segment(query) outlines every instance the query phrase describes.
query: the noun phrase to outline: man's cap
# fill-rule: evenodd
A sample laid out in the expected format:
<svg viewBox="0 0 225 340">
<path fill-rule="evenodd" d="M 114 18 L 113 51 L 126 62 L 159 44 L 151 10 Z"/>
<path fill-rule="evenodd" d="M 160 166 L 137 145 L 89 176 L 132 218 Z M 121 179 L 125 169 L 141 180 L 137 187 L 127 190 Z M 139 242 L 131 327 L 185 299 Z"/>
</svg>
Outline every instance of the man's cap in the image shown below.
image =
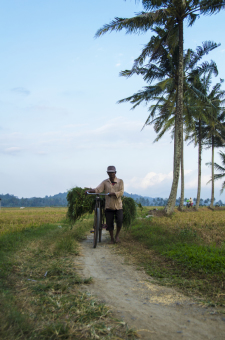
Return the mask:
<svg viewBox="0 0 225 340">
<path fill-rule="evenodd" d="M 116 170 L 115 166 L 108 166 L 107 168 L 107 172 L 116 172 Z"/>
</svg>

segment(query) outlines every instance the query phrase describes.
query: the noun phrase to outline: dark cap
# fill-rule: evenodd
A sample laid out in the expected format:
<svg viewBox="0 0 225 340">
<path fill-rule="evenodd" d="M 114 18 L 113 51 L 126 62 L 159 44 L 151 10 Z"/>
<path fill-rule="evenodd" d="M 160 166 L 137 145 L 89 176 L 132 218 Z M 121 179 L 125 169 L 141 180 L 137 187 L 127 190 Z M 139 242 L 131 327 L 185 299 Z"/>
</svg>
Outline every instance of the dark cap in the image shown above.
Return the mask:
<svg viewBox="0 0 225 340">
<path fill-rule="evenodd" d="M 108 166 L 107 168 L 107 172 L 116 172 L 116 170 L 115 166 Z"/>
</svg>

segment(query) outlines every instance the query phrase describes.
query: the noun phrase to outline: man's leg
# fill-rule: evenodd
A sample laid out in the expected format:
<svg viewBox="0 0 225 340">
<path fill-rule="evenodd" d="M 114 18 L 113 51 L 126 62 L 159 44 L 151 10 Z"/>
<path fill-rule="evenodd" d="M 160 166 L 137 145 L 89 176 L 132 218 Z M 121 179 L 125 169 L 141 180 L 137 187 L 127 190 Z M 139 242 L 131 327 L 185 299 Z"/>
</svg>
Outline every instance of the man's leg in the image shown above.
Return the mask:
<svg viewBox="0 0 225 340">
<path fill-rule="evenodd" d="M 110 243 L 114 244 L 115 243 L 113 234 L 113 230 L 109 230 L 109 232 L 111 239 Z"/>
<path fill-rule="evenodd" d="M 123 220 L 123 210 L 121 209 L 119 210 L 117 210 L 116 213 L 116 219 L 117 229 L 115 237 L 115 241 L 117 242 L 121 241 L 119 239 L 119 234 L 122 226 Z"/>
<path fill-rule="evenodd" d="M 111 241 L 110 243 L 114 244 L 115 241 L 114 240 L 113 232 L 114 228 L 114 211 L 106 211 L 108 210 L 105 211 L 106 221 L 107 226 L 106 230 L 108 230 L 110 235 Z"/>
</svg>

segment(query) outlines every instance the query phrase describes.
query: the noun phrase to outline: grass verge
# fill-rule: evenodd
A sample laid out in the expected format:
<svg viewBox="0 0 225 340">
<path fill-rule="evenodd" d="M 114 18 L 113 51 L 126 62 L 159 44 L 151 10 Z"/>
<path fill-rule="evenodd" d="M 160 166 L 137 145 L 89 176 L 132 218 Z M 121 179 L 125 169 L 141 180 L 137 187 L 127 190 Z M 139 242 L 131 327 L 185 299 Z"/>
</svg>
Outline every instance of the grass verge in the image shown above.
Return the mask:
<svg viewBox="0 0 225 340">
<path fill-rule="evenodd" d="M 151 217 L 146 219 L 147 209 L 139 213 L 139 217 L 128 231 L 123 231 L 121 237 L 123 241 L 120 247 L 121 251 L 125 254 L 131 255 L 137 265 L 141 267 L 159 283 L 163 285 L 177 287 L 184 293 L 190 296 L 199 296 L 204 303 L 213 306 L 225 307 L 225 249 L 222 237 L 218 244 L 207 242 L 207 229 L 199 231 L 196 225 L 196 215 L 190 214 L 188 225 L 183 224 L 176 227 L 176 213 L 171 217 L 166 217 L 162 216 L 163 223 L 161 223 L 161 217 Z M 195 223 L 191 225 L 191 219 L 193 215 Z M 215 220 L 217 212 L 213 212 Z M 168 224 L 164 223 L 167 218 Z M 201 237 L 204 232 L 205 238 Z M 172 224 L 171 219 L 174 223 Z"/>
<path fill-rule="evenodd" d="M 91 229 L 92 219 L 86 218 L 76 224 L 72 229 L 64 222 L 31 227 L 18 232 L 5 233 L 0 239 L 0 338 L 9 340 L 30 339 L 46 340 L 61 339 L 135 339 L 135 333 L 127 329 L 125 323 L 116 319 L 107 306 L 101 303 L 89 294 L 82 292 L 81 285 L 91 283 L 91 278 L 82 279 L 76 272 L 76 266 L 74 262 L 74 257 L 79 255 L 79 242 L 84 236 L 87 231 Z"/>
</svg>

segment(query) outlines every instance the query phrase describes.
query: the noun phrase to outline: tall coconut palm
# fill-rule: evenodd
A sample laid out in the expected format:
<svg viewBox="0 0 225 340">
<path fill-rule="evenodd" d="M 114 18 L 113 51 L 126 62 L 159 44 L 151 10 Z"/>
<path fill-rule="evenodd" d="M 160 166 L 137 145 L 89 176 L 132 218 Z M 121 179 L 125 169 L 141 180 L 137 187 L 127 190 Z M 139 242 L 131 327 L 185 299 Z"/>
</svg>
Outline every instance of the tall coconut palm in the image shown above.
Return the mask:
<svg viewBox="0 0 225 340">
<path fill-rule="evenodd" d="M 206 163 L 206 165 L 211 165 L 211 180 L 212 184 L 210 209 L 213 209 L 214 199 L 215 201 L 214 194 L 214 151 L 215 147 L 221 147 L 225 145 L 225 108 L 222 106 L 225 102 L 224 98 L 225 96 L 225 91 L 220 89 L 223 82 L 222 80 L 211 88 L 211 73 L 209 73 L 207 77 L 205 77 L 201 91 L 201 93 L 204 92 L 204 94 L 207 98 L 208 102 L 213 105 L 206 106 L 205 111 L 209 118 L 208 124 L 204 124 L 202 127 L 202 132 L 204 136 L 202 143 L 206 148 L 211 148 L 212 156 L 212 160 L 210 163 Z"/>
<path fill-rule="evenodd" d="M 165 34 L 163 30 L 158 28 L 154 30 L 158 36 L 153 36 L 148 44 L 143 50 L 141 55 L 135 61 L 131 70 L 126 70 L 121 72 L 122 76 L 130 77 L 134 74 L 141 74 L 146 82 L 150 83 L 156 78 L 163 78 L 154 85 L 145 86 L 143 90 L 118 102 L 120 103 L 129 101 L 133 104 L 132 109 L 144 101 L 147 105 L 151 100 L 156 102 L 149 107 L 150 113 L 144 125 L 154 124 L 154 128 L 157 135 L 155 142 L 159 140 L 167 130 L 172 130 L 172 136 L 174 139 L 174 155 L 176 155 L 176 145 L 177 131 L 176 127 L 177 95 L 177 77 L 178 47 L 171 50 L 168 41 L 162 42 L 162 38 Z M 200 76 L 208 71 L 212 71 L 216 76 L 218 72 L 215 62 L 205 62 L 199 65 L 201 58 L 220 45 L 213 42 L 209 41 L 197 47 L 196 51 L 189 49 L 184 53 L 184 117 L 182 127 L 183 129 L 183 124 L 190 125 L 191 117 L 197 113 L 197 101 L 200 94 L 196 95 L 196 81 Z M 179 208 L 183 211 L 184 193 L 184 177 L 183 154 L 183 145 L 181 147 L 181 196 Z M 144 61 L 149 57 L 150 59 L 149 63 L 143 66 Z M 202 105 L 205 105 L 204 98 L 201 98 Z M 183 136 L 181 142 L 183 143 Z"/>
<path fill-rule="evenodd" d="M 195 204 L 195 209 L 198 210 L 199 208 L 200 201 L 201 187 L 201 176 L 202 146 L 202 141 L 204 137 L 202 133 L 202 129 L 205 122 L 202 118 L 201 105 L 202 104 L 200 104 L 195 116 L 196 117 L 191 117 L 193 118 L 192 123 L 187 126 L 186 131 L 186 140 L 190 140 L 190 143 L 193 142 L 195 146 L 198 146 L 198 181 L 197 194 L 197 198 Z"/>
<path fill-rule="evenodd" d="M 212 70 L 208 71 L 201 78 L 197 78 L 192 86 L 192 89 L 196 96 L 196 113 L 194 112 L 192 116 L 192 119 L 186 129 L 186 140 L 190 140 L 190 142 L 194 142 L 195 146 L 198 145 L 198 180 L 197 199 L 195 209 L 198 210 L 200 202 L 201 182 L 201 161 L 202 147 L 204 146 L 212 148 L 212 162 L 214 162 L 214 147 L 221 147 L 225 138 L 224 115 L 224 108 L 220 105 L 223 105 L 223 98 L 225 95 L 225 91 L 221 90 L 222 80 L 218 83 L 210 90 L 212 79 Z M 214 183 L 212 180 L 212 188 L 211 207 L 213 207 L 214 197 Z M 212 172 L 212 179 L 213 177 L 213 167 Z"/>
<path fill-rule="evenodd" d="M 221 0 L 162 0 L 157 1 L 149 0 L 142 0 L 142 2 L 145 12 L 138 13 L 134 18 L 116 18 L 110 23 L 105 25 L 96 32 L 96 38 L 108 32 L 125 29 L 127 33 L 134 33 L 145 32 L 157 25 L 163 28 L 169 28 L 167 40 L 174 35 L 174 29 L 178 28 L 178 63 L 177 104 L 176 122 L 175 126 L 176 132 L 176 136 L 175 140 L 176 144 L 176 151 L 174 165 L 174 173 L 170 196 L 167 204 L 165 210 L 167 214 L 172 213 L 175 207 L 180 168 L 180 167 L 182 132 L 183 108 L 183 30 L 184 20 L 188 19 L 188 25 L 191 26 L 200 15 L 216 13 L 225 7 L 225 2 Z"/>
</svg>

